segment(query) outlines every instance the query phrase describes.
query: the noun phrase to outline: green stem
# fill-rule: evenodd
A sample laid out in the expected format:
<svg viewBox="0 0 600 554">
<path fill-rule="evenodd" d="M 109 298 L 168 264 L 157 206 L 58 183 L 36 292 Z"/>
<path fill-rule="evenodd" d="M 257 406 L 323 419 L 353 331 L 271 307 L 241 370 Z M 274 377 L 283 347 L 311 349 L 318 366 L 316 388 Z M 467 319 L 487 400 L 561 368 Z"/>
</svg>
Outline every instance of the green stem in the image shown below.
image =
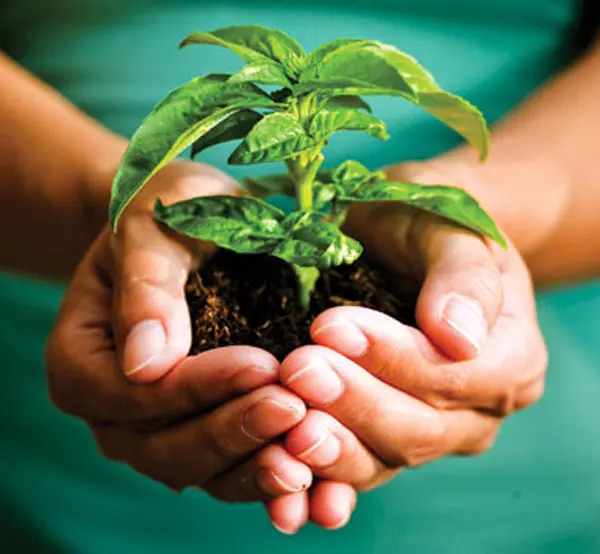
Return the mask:
<svg viewBox="0 0 600 554">
<path fill-rule="evenodd" d="M 301 306 L 305 312 L 309 310 L 311 297 L 317 281 L 320 275 L 320 271 L 314 267 L 305 267 L 292 264 L 294 270 L 297 277 L 299 298 Z"/>
</svg>

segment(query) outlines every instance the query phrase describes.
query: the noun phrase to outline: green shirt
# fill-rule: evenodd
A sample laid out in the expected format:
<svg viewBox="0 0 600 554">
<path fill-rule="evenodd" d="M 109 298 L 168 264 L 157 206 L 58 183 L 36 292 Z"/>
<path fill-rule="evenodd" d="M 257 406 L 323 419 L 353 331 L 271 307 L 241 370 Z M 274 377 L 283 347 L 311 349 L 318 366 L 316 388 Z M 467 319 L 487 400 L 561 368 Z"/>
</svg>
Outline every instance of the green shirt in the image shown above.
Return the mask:
<svg viewBox="0 0 600 554">
<path fill-rule="evenodd" d="M 84 424 L 56 412 L 46 397 L 42 347 L 54 319 L 62 289 L 6 275 L 0 278 L 0 350 L 2 357 L 0 448 L 0 545 L 12 544 L 5 552 L 42 552 L 180 554 L 191 552 L 316 553 L 556 554 L 600 552 L 600 443 L 596 426 L 600 419 L 600 286 L 593 284 L 540 297 L 540 315 L 552 358 L 546 395 L 541 403 L 507 422 L 492 453 L 473 459 L 449 459 L 402 475 L 380 489 L 362 496 L 351 526 L 336 534 L 309 527 L 292 539 L 271 530 L 261 507 L 224 505 L 192 490 L 177 496 L 122 466 L 103 460 Z M 94 117 L 118 132 L 130 134 L 163 93 L 197 74 L 235 69 L 240 63 L 230 52 L 208 47 L 177 51 L 177 42 L 189 31 L 233 24 L 257 23 L 286 29 L 308 48 L 340 36 L 374 38 L 397 45 L 423 61 L 445 88 L 469 98 L 494 122 L 564 65 L 576 15 L 577 0 L 314 0 L 310 2 L 154 0 L 34 0 L 0 4 L 0 45 Z M 384 144 L 351 135 L 334 139 L 328 152 L 331 165 L 350 156 L 372 166 L 430 156 L 456 145 L 458 138 L 429 116 L 398 100 L 376 100 L 373 107 L 388 123 L 392 139 Z M 204 156 L 206 162 L 223 166 L 224 151 L 218 148 Z"/>
</svg>

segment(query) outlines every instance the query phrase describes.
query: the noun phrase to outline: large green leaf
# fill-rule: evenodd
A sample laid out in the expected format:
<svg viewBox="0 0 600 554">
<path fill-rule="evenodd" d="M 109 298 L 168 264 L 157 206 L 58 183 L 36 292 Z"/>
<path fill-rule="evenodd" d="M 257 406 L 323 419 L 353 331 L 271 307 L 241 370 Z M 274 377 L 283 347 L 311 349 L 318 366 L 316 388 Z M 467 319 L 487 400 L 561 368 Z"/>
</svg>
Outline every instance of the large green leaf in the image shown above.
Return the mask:
<svg viewBox="0 0 600 554">
<path fill-rule="evenodd" d="M 300 76 L 300 84 L 293 87 L 296 94 L 314 91 L 330 96 L 347 95 L 372 96 L 380 95 L 400 96 L 421 107 L 453 129 L 478 150 L 482 160 L 487 157 L 489 150 L 489 132 L 484 118 L 480 111 L 467 101 L 457 96 L 442 90 L 431 75 L 412 57 L 389 45 L 375 41 L 342 41 L 339 47 L 328 50 L 319 63 L 309 64 Z"/>
<path fill-rule="evenodd" d="M 113 182 L 109 212 L 110 225 L 115 229 L 121 214 L 128 204 L 153 175 L 193 143 L 222 123 L 235 112 L 250 108 L 268 108 L 278 105 L 252 83 L 227 83 L 227 75 L 210 75 L 202 78 L 196 78 L 173 91 L 147 116 L 132 137 L 129 146 L 122 159 Z"/>
<path fill-rule="evenodd" d="M 314 148 L 319 144 L 317 140 L 308 135 L 301 124 L 290 114 L 280 113 L 273 113 L 264 117 L 250 132 L 243 141 L 230 156 L 229 163 L 235 165 L 242 165 L 264 163 L 284 160 Z"/>
<path fill-rule="evenodd" d="M 296 212 L 289 215 L 286 219 L 294 217 L 295 221 L 288 238 L 282 242 L 273 250 L 272 255 L 299 266 L 313 266 L 324 269 L 334 266 L 353 263 L 361 254 L 363 249 L 360 243 L 344 234 L 336 225 L 323 221 L 314 221 L 312 214 L 305 214 Z M 303 217 L 308 225 L 297 224 Z"/>
<path fill-rule="evenodd" d="M 193 143 L 192 148 L 191 157 L 193 158 L 202 151 L 214 145 L 244 138 L 253 127 L 264 117 L 256 111 L 243 109 L 243 110 L 234 112 Z"/>
<path fill-rule="evenodd" d="M 276 85 L 288 88 L 292 86 L 289 80 L 279 65 L 270 61 L 259 61 L 247 65 L 231 77 L 230 82 L 251 82 L 269 85 Z"/>
<path fill-rule="evenodd" d="M 158 199 L 155 206 L 155 218 L 173 230 L 194 238 L 213 242 L 218 246 L 240 253 L 269 253 L 285 237 L 281 225 L 284 215 L 280 210 L 265 202 L 251 197 L 210 196 L 195 198 L 167 206 Z"/>
<path fill-rule="evenodd" d="M 298 266 L 325 268 L 355 261 L 361 255 L 362 247 L 358 242 L 342 233 L 337 226 L 321 220 L 324 215 L 313 212 L 299 211 L 284 216 L 283 212 L 266 202 L 250 197 L 211 196 L 195 198 L 167 206 L 158 199 L 155 206 L 155 218 L 171 229 L 196 239 L 213 242 L 218 246 L 238 253 L 253 254 L 264 253 L 273 255 Z"/>
<path fill-rule="evenodd" d="M 507 246 L 505 239 L 490 216 L 485 211 L 475 199 L 462 189 L 457 187 L 437 185 L 429 186 L 415 183 L 395 182 L 378 182 L 358 189 L 354 192 L 341 195 L 339 199 L 344 202 L 364 202 L 397 201 L 438 215 L 454 222 L 470 230 L 491 238 L 504 247 Z"/>
<path fill-rule="evenodd" d="M 255 197 L 264 198 L 275 195 L 281 195 L 295 197 L 295 186 L 289 173 L 280 174 L 264 176 L 256 178 L 248 178 L 244 179 L 243 184 L 248 193 Z"/>
<path fill-rule="evenodd" d="M 305 61 L 307 55 L 300 44 L 294 39 L 282 31 L 254 25 L 247 26 L 234 26 L 218 29 L 211 32 L 197 32 L 190 35 L 181 43 L 182 47 L 191 44 L 209 44 L 216 45 L 230 49 L 248 63 L 253 64 L 270 60 L 281 64 L 285 69 L 288 76 L 292 78 L 296 78 Z"/>
<path fill-rule="evenodd" d="M 387 140 L 389 136 L 386 131 L 386 127 L 384 122 L 370 114 L 353 108 L 333 107 L 335 108 L 324 108 L 318 111 L 312 119 L 309 128 L 309 134 L 321 141 L 337 132 L 345 130 L 350 131 L 363 131 L 372 136 L 381 140 Z"/>
</svg>

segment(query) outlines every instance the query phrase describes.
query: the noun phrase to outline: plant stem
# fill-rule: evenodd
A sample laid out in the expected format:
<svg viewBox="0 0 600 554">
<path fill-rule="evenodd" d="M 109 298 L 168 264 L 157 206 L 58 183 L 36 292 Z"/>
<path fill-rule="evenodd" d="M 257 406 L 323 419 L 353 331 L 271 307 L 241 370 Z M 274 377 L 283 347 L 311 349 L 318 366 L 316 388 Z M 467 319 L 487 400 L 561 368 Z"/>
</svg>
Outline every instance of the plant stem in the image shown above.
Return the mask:
<svg viewBox="0 0 600 554">
<path fill-rule="evenodd" d="M 295 273 L 298 281 L 298 290 L 300 303 L 304 311 L 308 311 L 313 290 L 320 275 L 320 271 L 314 267 L 305 267 L 292 264 Z"/>
<path fill-rule="evenodd" d="M 296 189 L 296 196 L 299 209 L 308 211 L 312 211 L 313 199 L 313 184 L 319 170 L 324 160 L 324 156 L 319 152 L 309 157 L 302 155 L 296 160 L 288 162 L 288 170 L 291 166 L 290 172 L 295 183 Z"/>
</svg>

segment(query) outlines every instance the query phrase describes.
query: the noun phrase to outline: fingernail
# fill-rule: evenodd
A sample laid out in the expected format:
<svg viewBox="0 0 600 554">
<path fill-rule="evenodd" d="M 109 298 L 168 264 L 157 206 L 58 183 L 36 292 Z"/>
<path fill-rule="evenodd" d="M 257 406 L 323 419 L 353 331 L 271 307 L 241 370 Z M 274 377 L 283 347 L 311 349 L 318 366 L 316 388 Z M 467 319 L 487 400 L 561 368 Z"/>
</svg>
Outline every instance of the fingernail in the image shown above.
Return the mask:
<svg viewBox="0 0 600 554">
<path fill-rule="evenodd" d="M 326 530 L 328 530 L 333 531 L 338 530 L 346 526 L 350 520 L 350 519 L 352 515 L 351 513 L 346 516 L 346 517 L 342 519 L 336 524 L 332 526 L 327 527 Z"/>
<path fill-rule="evenodd" d="M 289 428 L 296 422 L 301 420 L 303 416 L 301 409 L 294 405 L 283 400 L 267 398 L 261 400 L 256 404 L 248 409 L 244 415 L 241 428 L 243 433 L 255 441 L 261 443 L 268 439 L 280 434 Z"/>
<path fill-rule="evenodd" d="M 340 455 L 341 451 L 341 442 L 328 430 L 323 430 L 322 436 L 309 447 L 302 452 L 296 455 L 297 458 L 307 463 L 313 467 L 326 467 L 331 465 L 336 462 Z"/>
<path fill-rule="evenodd" d="M 367 352 L 369 348 L 369 343 L 367 338 L 361 330 L 352 322 L 342 320 L 323 325 L 317 328 L 313 333 L 313 338 L 317 342 L 317 337 L 326 333 L 327 343 L 329 345 L 342 354 L 352 358 L 358 358 L 364 356 Z"/>
<path fill-rule="evenodd" d="M 296 534 L 296 531 L 294 530 L 286 530 L 279 526 L 275 523 L 272 520 L 271 522 L 272 526 L 278 531 L 283 534 L 291 536 Z"/>
<path fill-rule="evenodd" d="M 270 382 L 274 382 L 277 378 L 277 367 L 273 363 L 262 366 L 257 365 L 247 366 L 233 376 L 231 380 L 232 385 L 238 390 L 243 391 L 252 390 L 260 386 Z"/>
<path fill-rule="evenodd" d="M 134 325 L 126 339 L 124 355 L 125 365 L 125 375 L 130 376 L 140 371 L 150 364 L 163 350 L 166 344 L 166 336 L 164 328 L 160 320 L 147 320 Z"/>
<path fill-rule="evenodd" d="M 307 486 L 305 483 L 295 484 L 290 483 L 280 476 L 271 470 L 261 470 L 257 476 L 257 483 L 261 489 L 267 493 L 272 495 L 276 494 L 277 495 L 281 494 L 281 488 L 288 493 L 297 493 L 306 490 Z M 275 482 L 276 486 L 274 487 L 270 480 Z"/>
<path fill-rule="evenodd" d="M 442 313 L 442 319 L 458 333 L 464 337 L 478 352 L 482 349 L 487 337 L 487 323 L 485 319 L 483 310 L 479 302 L 473 299 L 457 294 L 453 294 L 448 297 Z"/>
<path fill-rule="evenodd" d="M 323 360 L 318 360 L 310 363 L 288 377 L 285 384 L 291 388 L 304 399 L 314 405 L 326 406 L 336 401 L 341 395 L 343 391 L 343 382 L 337 373 Z"/>
</svg>

